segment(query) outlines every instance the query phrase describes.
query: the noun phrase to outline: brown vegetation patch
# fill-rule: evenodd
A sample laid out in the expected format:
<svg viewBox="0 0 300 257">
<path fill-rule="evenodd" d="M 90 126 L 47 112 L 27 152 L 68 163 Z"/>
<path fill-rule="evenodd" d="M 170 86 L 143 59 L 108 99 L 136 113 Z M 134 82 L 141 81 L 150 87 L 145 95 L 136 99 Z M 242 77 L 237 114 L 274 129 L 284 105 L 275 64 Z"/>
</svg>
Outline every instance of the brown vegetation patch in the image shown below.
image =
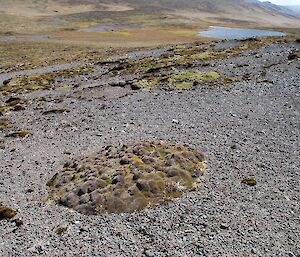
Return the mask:
<svg viewBox="0 0 300 257">
<path fill-rule="evenodd" d="M 93 156 L 85 157 L 65 164 L 63 169 L 52 177 L 47 184 L 49 187 L 49 197 L 62 205 L 76 210 L 84 214 L 113 213 L 132 212 L 141 210 L 147 207 L 159 204 L 169 200 L 175 197 L 179 197 L 183 192 L 198 189 L 205 167 L 203 154 L 186 146 L 168 144 L 161 142 L 157 143 L 145 142 L 141 142 L 133 145 L 113 146 L 104 147 L 101 152 Z"/>
<path fill-rule="evenodd" d="M 7 219 L 12 219 L 17 213 L 17 211 L 9 207 L 5 206 L 0 206 L 0 220 Z"/>
</svg>

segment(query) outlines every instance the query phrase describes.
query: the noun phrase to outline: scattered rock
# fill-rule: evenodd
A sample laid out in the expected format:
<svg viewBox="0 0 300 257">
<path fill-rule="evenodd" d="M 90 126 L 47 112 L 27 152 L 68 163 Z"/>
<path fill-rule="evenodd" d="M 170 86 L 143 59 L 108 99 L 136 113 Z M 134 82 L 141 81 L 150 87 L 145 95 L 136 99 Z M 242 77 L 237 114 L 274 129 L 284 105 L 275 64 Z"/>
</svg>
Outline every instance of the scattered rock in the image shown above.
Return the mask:
<svg viewBox="0 0 300 257">
<path fill-rule="evenodd" d="M 17 227 L 21 227 L 24 223 L 21 219 L 15 219 L 11 221 L 14 222 Z"/>
<path fill-rule="evenodd" d="M 140 90 L 141 88 L 140 84 L 136 82 L 135 82 L 130 85 L 132 90 Z"/>
<path fill-rule="evenodd" d="M 34 189 L 30 188 L 26 190 L 26 193 L 30 193 L 34 192 Z"/>
<path fill-rule="evenodd" d="M 8 85 L 10 83 L 11 79 L 8 79 L 3 81 L 3 85 Z"/>
<path fill-rule="evenodd" d="M 232 144 L 231 143 L 230 148 L 233 150 L 237 149 L 237 145 L 236 144 Z"/>
</svg>

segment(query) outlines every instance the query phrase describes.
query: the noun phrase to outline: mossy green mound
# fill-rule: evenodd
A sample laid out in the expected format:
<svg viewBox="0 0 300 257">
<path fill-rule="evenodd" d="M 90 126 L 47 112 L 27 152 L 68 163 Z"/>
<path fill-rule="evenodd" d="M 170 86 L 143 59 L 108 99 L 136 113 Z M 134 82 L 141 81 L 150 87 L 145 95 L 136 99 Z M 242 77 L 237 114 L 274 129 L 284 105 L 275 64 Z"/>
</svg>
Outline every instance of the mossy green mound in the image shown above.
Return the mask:
<svg viewBox="0 0 300 257">
<path fill-rule="evenodd" d="M 200 183 L 200 176 L 202 176 L 205 168 L 203 154 L 186 146 L 178 145 L 172 145 L 161 142 L 157 143 L 145 142 L 141 142 L 133 145 L 113 146 L 108 146 L 102 149 L 102 151 L 94 156 L 81 158 L 65 164 L 63 169 L 52 177 L 47 184 L 49 187 L 49 197 L 59 204 L 72 208 L 84 214 L 113 213 L 132 212 L 141 210 L 147 207 L 159 204 L 181 195 L 183 192 L 197 189 Z"/>
</svg>

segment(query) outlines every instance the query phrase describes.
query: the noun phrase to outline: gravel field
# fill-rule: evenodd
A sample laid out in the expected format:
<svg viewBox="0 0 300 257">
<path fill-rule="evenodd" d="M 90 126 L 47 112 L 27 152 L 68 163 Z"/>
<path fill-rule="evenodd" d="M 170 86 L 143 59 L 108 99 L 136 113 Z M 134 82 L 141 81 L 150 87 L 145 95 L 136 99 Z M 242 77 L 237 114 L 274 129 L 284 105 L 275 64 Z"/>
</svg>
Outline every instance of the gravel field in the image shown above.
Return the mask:
<svg viewBox="0 0 300 257">
<path fill-rule="evenodd" d="M 5 138 L 0 154 L 0 203 L 18 210 L 17 217 L 25 223 L 18 228 L 14 222 L 0 219 L 0 256 L 190 256 L 290 256 L 300 256 L 300 143 L 299 139 L 300 119 L 300 59 L 287 60 L 289 53 L 300 47 L 300 43 L 283 43 L 268 45 L 256 50 L 247 51 L 236 57 L 212 61 L 209 66 L 231 77 L 236 77 L 246 73 L 254 74 L 249 80 L 235 80 L 230 87 L 199 87 L 195 90 L 187 91 L 138 90 L 106 101 L 91 96 L 83 98 L 66 97 L 61 101 L 38 101 L 32 100 L 42 96 L 51 98 L 51 93 L 37 92 L 24 95 L 31 103 L 26 111 L 7 113 L 7 117 L 18 122 L 18 129 L 30 130 L 33 134 L 24 138 Z M 204 152 L 207 166 L 203 188 L 197 191 L 186 193 L 180 198 L 162 205 L 138 213 L 126 214 L 103 214 L 95 216 L 86 216 L 47 200 L 47 182 L 69 159 L 94 153 L 107 144 L 133 143 L 143 139 L 168 141 L 172 143 L 187 144 Z M 42 109 L 69 108 L 71 112 L 51 115 L 42 115 Z M 252 177 L 257 181 L 257 186 L 249 186 L 241 183 L 242 179 Z M 54 232 L 57 226 L 65 227 L 65 231 L 61 235 Z M 0 137 L 4 138 L 5 133 L 0 131 Z"/>
</svg>

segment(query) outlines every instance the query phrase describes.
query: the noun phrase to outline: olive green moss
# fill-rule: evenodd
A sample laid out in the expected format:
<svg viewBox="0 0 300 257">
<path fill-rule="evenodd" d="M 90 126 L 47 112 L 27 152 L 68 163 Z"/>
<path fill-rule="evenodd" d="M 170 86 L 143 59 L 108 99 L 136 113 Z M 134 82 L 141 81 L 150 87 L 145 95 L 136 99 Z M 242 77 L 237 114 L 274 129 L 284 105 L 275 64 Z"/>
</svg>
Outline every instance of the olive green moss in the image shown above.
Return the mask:
<svg viewBox="0 0 300 257">
<path fill-rule="evenodd" d="M 179 196 L 186 191 L 196 190 L 199 186 L 201 181 L 200 178 L 203 174 L 205 166 L 203 154 L 186 146 L 167 144 L 163 142 L 154 143 L 150 142 L 141 142 L 133 145 L 113 146 L 108 146 L 103 148 L 101 152 L 92 156 L 81 158 L 65 164 L 63 168 L 50 179 L 47 184 L 49 188 L 49 197 L 59 204 L 72 208 L 84 214 L 113 213 L 132 212 L 141 210 L 147 207 L 159 204 Z"/>
<path fill-rule="evenodd" d="M 58 71 L 37 75 L 23 75 L 17 76 L 8 81 L 5 85 L 0 87 L 0 91 L 4 94 L 23 93 L 41 90 L 45 90 L 56 89 L 53 86 L 56 78 L 67 78 L 78 75 L 83 75 L 91 73 L 94 69 L 91 67 L 82 66 L 82 67 L 73 68 L 60 70 Z"/>
<path fill-rule="evenodd" d="M 178 73 L 173 74 L 169 77 L 168 81 L 171 83 L 181 82 L 188 81 L 211 81 L 219 78 L 220 76 L 220 74 L 216 72 L 201 72 L 189 70 L 185 70 Z"/>
<path fill-rule="evenodd" d="M 189 90 L 193 88 L 197 85 L 203 82 L 210 82 L 220 78 L 220 74 L 216 72 L 212 71 L 206 72 L 202 72 L 191 70 L 185 70 L 183 71 L 174 73 L 170 75 L 159 76 L 151 77 L 146 77 L 138 81 L 139 87 L 146 89 L 161 88 L 171 90 Z"/>
<path fill-rule="evenodd" d="M 135 88 L 154 89 L 158 88 L 168 90 L 190 90 L 196 87 L 219 79 L 220 85 L 226 86 L 233 81 L 214 71 L 198 71 L 192 70 L 192 67 L 199 65 L 207 66 L 212 60 L 221 59 L 237 56 L 246 50 L 255 49 L 264 43 L 260 41 L 245 41 L 243 45 L 234 48 L 217 50 L 213 46 L 203 45 L 197 45 L 191 46 L 183 45 L 179 45 L 160 56 L 156 57 L 146 57 L 141 59 L 133 60 L 129 59 L 121 62 L 114 62 L 111 71 L 114 75 L 119 75 L 138 74 L 139 78 L 134 82 Z M 211 83 L 211 85 L 215 85 L 215 83 Z"/>
</svg>

